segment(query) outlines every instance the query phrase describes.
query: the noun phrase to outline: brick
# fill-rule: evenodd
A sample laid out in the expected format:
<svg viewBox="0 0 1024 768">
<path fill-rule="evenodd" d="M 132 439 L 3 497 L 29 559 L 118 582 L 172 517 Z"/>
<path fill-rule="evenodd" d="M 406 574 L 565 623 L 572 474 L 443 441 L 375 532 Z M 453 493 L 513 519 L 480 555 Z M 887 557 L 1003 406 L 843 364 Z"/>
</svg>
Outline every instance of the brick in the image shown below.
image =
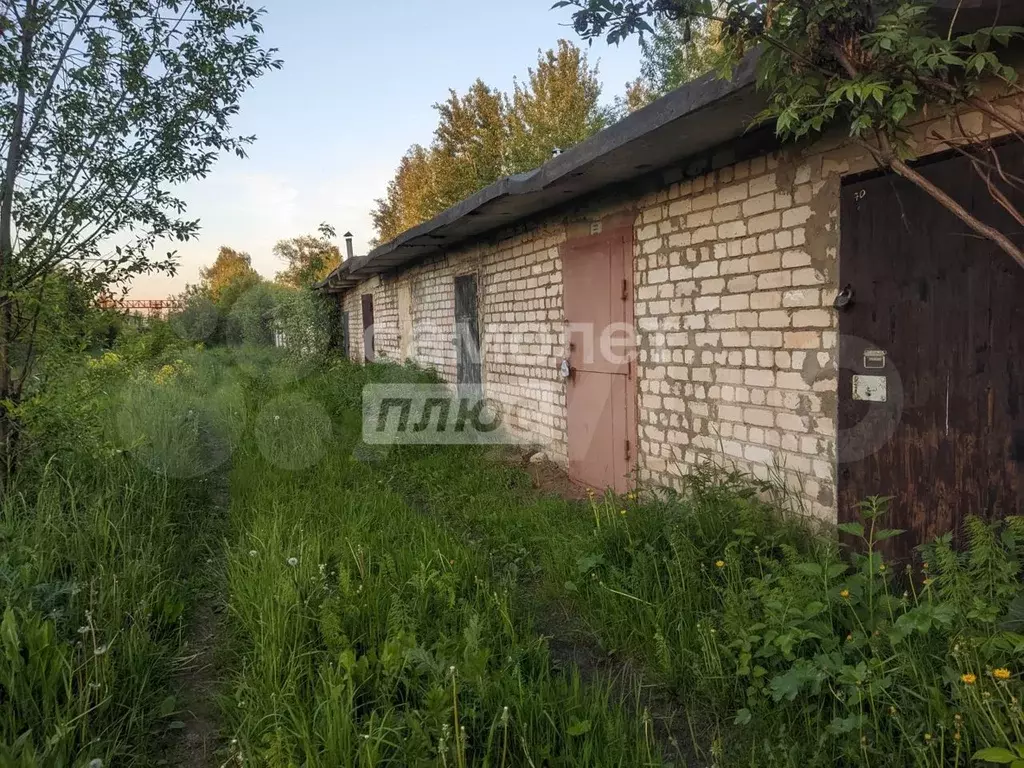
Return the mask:
<svg viewBox="0 0 1024 768">
<path fill-rule="evenodd" d="M 751 333 L 751 344 L 755 347 L 762 347 L 775 348 L 781 346 L 783 342 L 783 336 L 782 332 L 776 331 L 756 331 Z"/>
<path fill-rule="evenodd" d="M 750 342 L 750 333 L 743 331 L 730 331 L 721 333 L 722 346 L 729 347 L 741 347 L 748 346 Z"/>
<path fill-rule="evenodd" d="M 650 284 L 657 284 L 667 282 L 669 278 L 669 269 L 655 269 L 657 270 L 652 270 L 647 273 L 647 279 Z"/>
<path fill-rule="evenodd" d="M 792 278 L 790 272 L 786 271 L 765 273 L 758 276 L 757 281 L 757 286 L 759 290 L 768 290 L 786 287 L 790 287 Z"/>
<path fill-rule="evenodd" d="M 749 309 L 750 303 L 750 299 L 748 295 L 744 294 L 737 295 L 723 296 L 721 303 L 721 307 L 723 311 L 732 311 Z"/>
<path fill-rule="evenodd" d="M 832 315 L 829 311 L 821 309 L 815 310 L 804 310 L 795 312 L 793 316 L 793 327 L 816 327 L 825 328 L 831 326 Z"/>
<path fill-rule="evenodd" d="M 752 408 L 746 408 L 743 412 L 743 420 L 748 425 L 755 425 L 765 427 L 770 427 L 774 426 L 774 415 L 772 411 Z"/>
<path fill-rule="evenodd" d="M 775 375 L 773 371 L 769 370 L 751 369 L 747 369 L 744 374 L 744 382 L 747 386 L 758 387 L 773 387 L 775 383 Z"/>
<path fill-rule="evenodd" d="M 697 265 L 693 270 L 693 277 L 698 278 L 713 277 L 719 275 L 719 263 L 715 261 L 708 261 Z"/>
<path fill-rule="evenodd" d="M 823 273 L 814 269 L 798 269 L 793 271 L 792 276 L 792 283 L 794 286 L 809 285 L 820 285 L 826 282 Z"/>
<path fill-rule="evenodd" d="M 750 219 L 747 225 L 747 230 L 752 234 L 779 229 L 781 221 L 779 212 L 772 212 Z"/>
<path fill-rule="evenodd" d="M 749 185 L 749 195 L 756 196 L 769 192 L 775 192 L 777 189 L 776 175 L 773 173 L 759 176 L 750 180 Z M 765 158 L 758 158 L 763 160 Z"/>
<path fill-rule="evenodd" d="M 688 198 L 686 198 L 672 203 L 669 207 L 669 215 L 675 217 L 683 216 L 690 213 L 692 209 L 692 201 Z"/>
<path fill-rule="evenodd" d="M 716 223 L 720 223 L 732 221 L 740 218 L 741 214 L 739 205 L 728 205 L 726 206 L 720 206 L 714 209 L 712 219 Z"/>
<path fill-rule="evenodd" d="M 777 291 L 756 292 L 750 295 L 750 304 L 752 309 L 779 309 L 782 305 L 782 294 Z"/>
<path fill-rule="evenodd" d="M 748 293 L 754 290 L 757 286 L 757 278 L 752 275 L 745 275 L 728 280 L 728 290 L 733 293 Z"/>
<path fill-rule="evenodd" d="M 788 291 L 783 294 L 783 307 L 815 307 L 820 305 L 820 291 L 816 289 L 802 289 Z"/>
<path fill-rule="evenodd" d="M 744 216 L 754 216 L 768 212 L 775 208 L 775 196 L 771 193 L 766 193 L 750 199 L 743 203 L 742 210 Z"/>
<path fill-rule="evenodd" d="M 744 182 L 725 187 L 719 190 L 718 197 L 718 201 L 719 205 L 725 205 L 731 203 L 735 203 L 744 200 L 748 197 L 748 184 L 745 182 Z"/>
<path fill-rule="evenodd" d="M 791 268 L 805 267 L 811 264 L 811 256 L 804 251 L 794 250 L 786 250 L 782 256 L 782 262 L 784 267 Z M 791 241 L 792 237 L 790 233 L 785 233 Z"/>
<path fill-rule="evenodd" d="M 778 270 L 781 266 L 781 254 L 777 252 L 773 252 L 750 257 L 749 262 L 749 267 L 751 271 L 756 272 L 771 270 Z"/>
<path fill-rule="evenodd" d="M 784 212 L 782 216 L 782 226 L 786 228 L 794 227 L 804 224 L 810 219 L 813 214 L 812 209 L 808 206 L 803 206 L 791 209 Z"/>
<path fill-rule="evenodd" d="M 713 226 L 709 226 L 700 228 L 693 233 L 692 240 L 694 244 L 716 240 L 718 229 Z"/>
<path fill-rule="evenodd" d="M 790 327 L 791 321 L 790 313 L 783 311 L 776 311 L 764 311 L 759 314 L 759 323 L 762 328 L 783 328 Z"/>
<path fill-rule="evenodd" d="M 786 333 L 784 342 L 786 347 L 790 349 L 818 349 L 821 345 L 821 334 L 816 331 L 797 331 Z"/>
<path fill-rule="evenodd" d="M 747 225 L 741 221 L 733 221 L 719 226 L 717 232 L 719 238 L 728 239 L 742 237 L 747 234 Z"/>
<path fill-rule="evenodd" d="M 718 205 L 718 193 L 714 191 L 692 198 L 692 210 L 697 211 L 704 210 L 713 208 Z"/>
</svg>

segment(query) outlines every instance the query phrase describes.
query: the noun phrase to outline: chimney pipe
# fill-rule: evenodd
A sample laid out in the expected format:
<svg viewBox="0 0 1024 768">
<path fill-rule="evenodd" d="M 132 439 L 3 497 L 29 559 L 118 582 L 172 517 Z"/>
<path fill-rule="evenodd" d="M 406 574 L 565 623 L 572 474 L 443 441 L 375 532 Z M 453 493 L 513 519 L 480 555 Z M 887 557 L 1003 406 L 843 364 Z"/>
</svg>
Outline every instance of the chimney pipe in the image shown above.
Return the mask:
<svg viewBox="0 0 1024 768">
<path fill-rule="evenodd" d="M 344 236 L 345 241 L 346 245 L 346 252 L 347 254 L 346 259 L 351 259 L 354 255 L 353 236 L 351 232 L 346 232 Z"/>
</svg>

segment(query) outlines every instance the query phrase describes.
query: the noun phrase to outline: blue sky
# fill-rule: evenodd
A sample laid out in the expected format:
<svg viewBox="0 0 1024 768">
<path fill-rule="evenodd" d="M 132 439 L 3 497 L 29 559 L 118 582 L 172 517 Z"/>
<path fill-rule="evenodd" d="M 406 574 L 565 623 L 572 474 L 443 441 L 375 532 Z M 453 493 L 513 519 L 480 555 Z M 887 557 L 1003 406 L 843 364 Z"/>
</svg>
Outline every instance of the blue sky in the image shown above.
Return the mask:
<svg viewBox="0 0 1024 768">
<path fill-rule="evenodd" d="M 138 278 L 130 291 L 135 297 L 158 298 L 180 291 L 186 283 L 198 281 L 198 268 L 211 262 L 222 244 L 252 253 L 254 266 L 269 278 L 280 268 L 271 251 L 276 240 L 312 232 L 322 220 L 332 224 L 340 234 L 351 229 L 360 254 L 373 234 L 369 215 L 374 199 L 381 196 L 402 154 L 412 143 L 429 143 L 436 120 L 432 104 L 445 98 L 449 87 L 464 91 L 477 76 L 504 91 L 536 61 L 538 49 L 552 48 L 560 37 L 580 43 L 569 26 L 570 9 L 551 10 L 552 0 L 267 0 L 265 44 L 278 48 L 285 68 L 264 78 L 244 97 L 237 132 L 259 136 L 246 161 L 223 157 L 211 175 L 180 190 L 189 207 L 189 215 L 201 219 L 203 230 L 198 240 L 179 246 L 180 268 L 177 276 L 146 276 Z M 639 71 L 639 53 L 634 41 L 616 48 L 596 41 L 589 53 L 592 64 L 599 60 L 605 100 L 610 102 Z"/>
</svg>

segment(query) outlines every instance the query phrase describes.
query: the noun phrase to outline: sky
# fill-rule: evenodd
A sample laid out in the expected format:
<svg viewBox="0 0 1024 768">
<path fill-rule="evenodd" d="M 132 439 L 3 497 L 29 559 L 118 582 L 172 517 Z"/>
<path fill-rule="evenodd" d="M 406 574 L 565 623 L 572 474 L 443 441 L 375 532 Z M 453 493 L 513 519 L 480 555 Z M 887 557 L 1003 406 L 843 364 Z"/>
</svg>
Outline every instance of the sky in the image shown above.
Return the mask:
<svg viewBox="0 0 1024 768">
<path fill-rule="evenodd" d="M 270 279 L 282 267 L 271 251 L 278 240 L 314 232 L 321 221 L 331 224 L 339 234 L 352 231 L 357 255 L 364 253 L 373 234 L 370 213 L 375 199 L 381 197 L 403 153 L 414 143 L 429 144 L 436 121 L 432 104 L 444 100 L 450 87 L 463 92 L 477 77 L 502 90 L 511 90 L 514 76 L 524 77 L 540 49 L 547 50 L 563 37 L 585 47 L 569 25 L 571 8 L 551 10 L 552 0 L 263 0 L 266 46 L 278 48 L 284 67 L 263 77 L 243 98 L 235 127 L 239 135 L 254 134 L 259 138 L 244 160 L 224 156 L 210 175 L 177 190 L 188 205 L 188 217 L 202 220 L 199 239 L 175 246 L 180 260 L 178 274 L 139 276 L 129 290 L 134 298 L 161 298 L 180 292 L 186 284 L 199 282 L 199 268 L 212 263 L 221 244 L 252 254 L 254 268 Z M 591 63 L 599 63 L 605 102 L 611 102 L 640 71 L 640 54 L 633 40 L 615 48 L 597 40 L 588 53 Z"/>
</svg>

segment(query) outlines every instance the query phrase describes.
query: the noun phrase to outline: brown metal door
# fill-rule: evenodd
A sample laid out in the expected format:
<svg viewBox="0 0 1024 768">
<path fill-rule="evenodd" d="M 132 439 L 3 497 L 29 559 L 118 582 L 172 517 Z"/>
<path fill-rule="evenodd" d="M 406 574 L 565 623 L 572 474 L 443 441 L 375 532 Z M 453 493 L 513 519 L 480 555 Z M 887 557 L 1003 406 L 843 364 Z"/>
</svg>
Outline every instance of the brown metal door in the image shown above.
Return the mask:
<svg viewBox="0 0 1024 768">
<path fill-rule="evenodd" d="M 362 308 L 363 344 L 364 358 L 365 362 L 373 362 L 375 358 L 374 323 L 374 313 L 373 298 L 372 294 L 365 294 L 361 296 Z"/>
<path fill-rule="evenodd" d="M 844 522 L 856 519 L 856 503 L 871 495 L 893 496 L 888 526 L 911 532 L 886 546 L 890 555 L 908 561 L 914 546 L 951 530 L 959 535 L 964 519 L 971 514 L 990 519 L 1024 512 L 1024 484 L 1020 472 L 1024 446 L 1024 271 L 998 247 L 979 237 L 934 200 L 900 178 L 885 176 L 845 184 L 842 194 L 840 284 L 852 290 L 852 304 L 840 310 L 839 443 L 839 517 Z M 1024 243 L 1022 227 L 1000 208 L 964 157 L 923 166 L 922 172 L 978 217 Z M 1016 143 L 999 153 L 1004 168 L 1024 168 L 1024 148 Z M 1015 203 L 1024 206 L 1024 195 L 1017 193 Z"/>
<path fill-rule="evenodd" d="M 625 492 L 631 486 L 635 452 L 636 432 L 634 369 L 632 358 L 635 338 L 633 327 L 631 229 L 575 240 L 561 248 L 565 316 L 568 330 L 570 376 L 567 382 L 567 428 L 569 471 L 573 478 L 592 487 Z"/>
</svg>

